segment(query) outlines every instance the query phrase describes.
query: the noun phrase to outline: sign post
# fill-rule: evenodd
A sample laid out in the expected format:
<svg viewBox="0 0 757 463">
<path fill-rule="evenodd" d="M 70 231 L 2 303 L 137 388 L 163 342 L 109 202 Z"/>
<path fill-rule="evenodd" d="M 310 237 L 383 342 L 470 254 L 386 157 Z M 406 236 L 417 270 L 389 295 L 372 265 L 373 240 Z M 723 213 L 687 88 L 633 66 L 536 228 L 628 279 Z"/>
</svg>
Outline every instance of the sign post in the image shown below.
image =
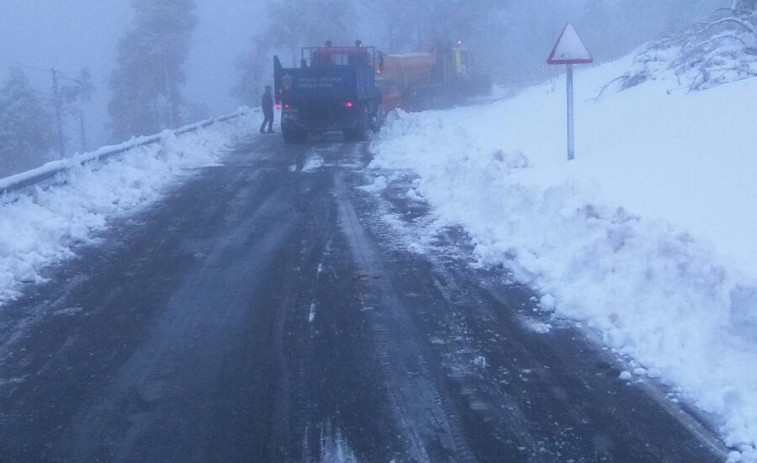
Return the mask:
<svg viewBox="0 0 757 463">
<path fill-rule="evenodd" d="M 574 159 L 574 124 L 573 69 L 573 64 L 586 64 L 594 61 L 590 53 L 571 24 L 567 24 L 552 50 L 548 58 L 547 63 L 551 65 L 566 65 L 567 104 L 568 160 L 569 161 Z"/>
</svg>

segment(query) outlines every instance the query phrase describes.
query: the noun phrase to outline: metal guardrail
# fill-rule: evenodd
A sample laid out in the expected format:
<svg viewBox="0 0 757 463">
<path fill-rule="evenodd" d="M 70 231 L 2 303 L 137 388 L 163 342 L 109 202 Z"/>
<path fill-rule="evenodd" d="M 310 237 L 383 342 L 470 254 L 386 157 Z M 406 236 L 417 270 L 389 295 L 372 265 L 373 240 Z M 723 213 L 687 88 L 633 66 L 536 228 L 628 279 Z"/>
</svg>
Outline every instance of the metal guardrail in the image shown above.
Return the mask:
<svg viewBox="0 0 757 463">
<path fill-rule="evenodd" d="M 98 162 L 134 149 L 160 142 L 164 137 L 166 132 L 179 135 L 199 130 L 217 123 L 229 121 L 249 113 L 250 109 L 243 109 L 234 113 L 193 124 L 172 130 L 168 130 L 158 134 L 138 138 L 132 142 L 127 142 L 122 145 L 114 146 L 107 146 L 95 151 L 64 160 L 50 162 L 40 167 L 5 178 L 0 179 L 0 196 L 27 188 L 55 178 L 60 174 L 73 168 L 94 162 Z"/>
</svg>

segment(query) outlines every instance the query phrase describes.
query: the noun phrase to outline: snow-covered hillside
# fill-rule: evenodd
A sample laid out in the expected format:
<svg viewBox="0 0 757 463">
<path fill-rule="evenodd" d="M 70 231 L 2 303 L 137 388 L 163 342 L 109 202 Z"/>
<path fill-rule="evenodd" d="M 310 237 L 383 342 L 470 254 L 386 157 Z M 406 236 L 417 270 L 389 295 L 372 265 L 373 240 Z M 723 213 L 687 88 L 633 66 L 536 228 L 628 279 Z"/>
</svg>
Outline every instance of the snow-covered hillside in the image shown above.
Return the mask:
<svg viewBox="0 0 757 463">
<path fill-rule="evenodd" d="M 232 145 L 238 137 L 249 133 L 255 122 L 251 119 L 258 116 L 248 113 L 229 122 L 215 124 L 207 128 L 177 136 L 167 130 L 159 143 L 135 148 L 109 160 L 81 165 L 75 161 L 90 159 L 89 153 L 67 161 L 73 167 L 61 175 L 65 177 L 65 184 L 46 189 L 36 188 L 27 191 L 0 196 L 0 304 L 13 297 L 24 284 L 42 281 L 41 270 L 48 265 L 72 255 L 72 246 L 91 241 L 110 219 L 134 212 L 158 199 L 171 182 L 186 175 L 192 169 L 217 162 L 227 147 Z"/>
<path fill-rule="evenodd" d="M 396 115 L 373 144 L 375 168 L 410 169 L 420 175 L 408 197 L 422 197 L 435 207 L 436 228 L 455 223 L 466 227 L 476 244 L 476 255 L 482 264 L 506 264 L 520 281 L 533 285 L 542 293 L 542 309 L 602 333 L 605 343 L 628 360 L 629 370 L 620 379 L 631 381 L 653 378 L 674 386 L 676 400 L 683 397 L 713 415 L 727 444 L 734 449 L 730 461 L 757 462 L 757 226 L 757 131 L 754 126 L 754 103 L 757 99 L 757 79 L 740 81 L 699 92 L 686 92 L 672 72 L 620 93 L 607 94 L 595 101 L 602 88 L 631 67 L 632 57 L 611 64 L 579 70 L 576 75 L 576 161 L 566 162 L 565 80 L 527 89 L 507 100 L 444 111 Z"/>
</svg>

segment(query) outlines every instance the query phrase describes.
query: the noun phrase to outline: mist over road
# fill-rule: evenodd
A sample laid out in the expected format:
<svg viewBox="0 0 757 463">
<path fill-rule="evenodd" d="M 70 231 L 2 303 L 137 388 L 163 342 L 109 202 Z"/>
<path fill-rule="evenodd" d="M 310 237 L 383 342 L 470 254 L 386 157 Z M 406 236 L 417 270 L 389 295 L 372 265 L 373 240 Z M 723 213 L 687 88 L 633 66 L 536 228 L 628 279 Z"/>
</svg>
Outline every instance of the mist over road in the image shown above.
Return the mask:
<svg viewBox="0 0 757 463">
<path fill-rule="evenodd" d="M 277 137 L 260 137 L 238 147 L 221 165 L 208 168 L 146 212 L 114 224 L 97 245 L 79 249 L 79 257 L 52 269 L 48 283 L 30 288 L 23 297 L 0 310 L 0 461 L 231 462 L 715 462 L 724 460 L 716 439 L 690 416 L 650 388 L 626 385 L 611 357 L 567 326 L 540 333 L 529 289 L 509 284 L 505 270 L 475 270 L 468 265 L 466 236 L 450 228 L 426 254 L 409 252 L 382 216 L 391 212 L 409 226 L 429 211 L 401 194 L 413 178 L 395 181 L 380 197 L 358 188 L 372 181 L 365 168 L 371 157 L 366 145 L 328 139 L 288 147 Z"/>
</svg>

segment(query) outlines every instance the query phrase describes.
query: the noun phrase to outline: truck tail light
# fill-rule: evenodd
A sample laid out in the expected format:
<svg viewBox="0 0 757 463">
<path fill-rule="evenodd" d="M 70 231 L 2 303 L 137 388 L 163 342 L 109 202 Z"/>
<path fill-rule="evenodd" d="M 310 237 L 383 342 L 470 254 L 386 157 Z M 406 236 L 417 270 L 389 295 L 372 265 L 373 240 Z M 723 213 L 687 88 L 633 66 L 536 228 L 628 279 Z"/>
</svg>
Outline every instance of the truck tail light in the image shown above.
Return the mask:
<svg viewBox="0 0 757 463">
<path fill-rule="evenodd" d="M 353 108 L 354 106 L 353 102 L 351 101 L 347 101 L 344 105 L 345 108 Z"/>
</svg>

